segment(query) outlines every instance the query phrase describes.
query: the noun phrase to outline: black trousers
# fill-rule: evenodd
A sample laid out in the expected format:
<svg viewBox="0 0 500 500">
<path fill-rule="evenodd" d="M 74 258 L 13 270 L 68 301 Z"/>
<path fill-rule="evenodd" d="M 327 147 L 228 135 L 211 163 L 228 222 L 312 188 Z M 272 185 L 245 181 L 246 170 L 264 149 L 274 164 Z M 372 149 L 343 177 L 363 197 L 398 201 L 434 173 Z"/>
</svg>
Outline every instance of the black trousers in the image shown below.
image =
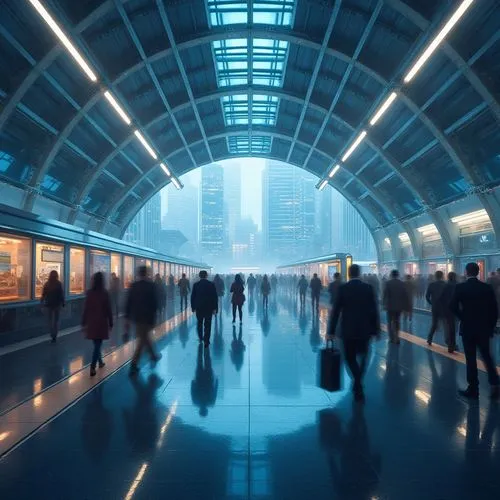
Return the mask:
<svg viewBox="0 0 500 500">
<path fill-rule="evenodd" d="M 477 350 L 479 352 L 487 370 L 489 383 L 493 386 L 500 385 L 500 378 L 497 371 L 494 359 L 493 359 L 490 348 L 490 337 L 487 336 L 479 338 L 474 338 L 463 336 L 462 339 L 464 348 L 464 352 L 466 360 L 467 380 L 470 387 L 477 388 L 479 384 L 477 364 Z"/>
<path fill-rule="evenodd" d="M 238 310 L 240 322 L 242 319 L 242 305 L 233 303 L 232 305 L 233 321 L 235 321 L 236 317 L 236 311 Z"/>
<path fill-rule="evenodd" d="M 187 308 L 188 300 L 188 295 L 186 294 L 181 294 L 180 297 L 180 306 L 182 310 L 183 306 L 185 308 Z"/>
<path fill-rule="evenodd" d="M 399 342 L 400 319 L 401 315 L 401 311 L 387 311 L 388 334 L 391 342 Z"/>
<path fill-rule="evenodd" d="M 428 340 L 432 341 L 435 333 L 438 327 L 440 322 L 443 322 L 445 326 L 445 330 L 447 327 L 444 315 L 440 312 L 436 311 L 432 311 L 432 318 L 431 327 L 428 336 Z M 445 331 L 445 336 L 446 334 L 446 329 Z"/>
<path fill-rule="evenodd" d="M 354 383 L 353 390 L 360 390 L 362 386 L 362 380 L 366 367 L 368 355 L 369 339 L 344 339 L 343 343 L 345 360 L 353 379 Z M 358 362 L 358 357 L 360 358 L 360 362 Z"/>
<path fill-rule="evenodd" d="M 312 293 L 311 296 L 312 305 L 313 309 L 315 306 L 318 310 L 319 306 L 319 302 L 320 294 L 318 293 Z"/>
<path fill-rule="evenodd" d="M 211 333 L 212 316 L 212 312 L 208 313 L 204 311 L 196 311 L 197 323 L 197 331 L 199 339 L 208 342 L 210 341 Z"/>
<path fill-rule="evenodd" d="M 455 318 L 453 314 L 446 314 L 445 318 L 446 336 L 446 342 L 449 348 L 456 348 L 456 322 Z"/>
<path fill-rule="evenodd" d="M 269 298 L 267 294 L 265 295 L 263 295 L 263 307 L 267 308 L 268 306 Z"/>
</svg>

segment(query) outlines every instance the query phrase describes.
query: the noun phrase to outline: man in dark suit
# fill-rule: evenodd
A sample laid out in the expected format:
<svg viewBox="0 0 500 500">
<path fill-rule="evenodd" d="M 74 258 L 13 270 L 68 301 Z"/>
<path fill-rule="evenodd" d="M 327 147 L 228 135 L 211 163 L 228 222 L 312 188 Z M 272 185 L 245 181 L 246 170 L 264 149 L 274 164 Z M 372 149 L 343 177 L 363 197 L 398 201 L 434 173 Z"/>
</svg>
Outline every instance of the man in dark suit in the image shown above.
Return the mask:
<svg viewBox="0 0 500 500">
<path fill-rule="evenodd" d="M 390 342 L 399 345 L 400 341 L 399 336 L 401 312 L 409 310 L 410 300 L 406 286 L 399 278 L 399 271 L 396 269 L 391 271 L 390 278 L 386 283 L 383 290 L 383 301 L 384 307 L 387 312 L 387 324 L 389 339 Z"/>
<path fill-rule="evenodd" d="M 380 321 L 373 286 L 360 281 L 360 267 L 354 263 L 349 269 L 350 282 L 339 286 L 335 304 L 332 310 L 329 327 L 329 336 L 334 337 L 340 315 L 342 315 L 341 326 L 341 335 L 343 340 L 344 354 L 345 359 L 353 378 L 353 388 L 354 396 L 357 401 L 364 401 L 362 379 L 366 366 L 370 337 L 380 335 Z M 358 356 L 361 356 L 361 363 L 358 363 Z"/>
<path fill-rule="evenodd" d="M 466 390 L 458 391 L 461 395 L 473 400 L 477 400 L 479 396 L 479 383 L 477 365 L 477 351 L 479 351 L 487 370 L 491 391 L 490 398 L 494 400 L 500 399 L 500 380 L 495 363 L 490 351 L 490 340 L 493 335 L 498 313 L 496 299 L 491 286 L 478 280 L 479 266 L 473 262 L 466 265 L 467 281 L 456 286 L 455 292 L 450 304 L 450 310 L 460 319 L 460 333 L 463 342 L 466 361 L 468 386 Z"/>
<path fill-rule="evenodd" d="M 435 272 L 435 280 L 429 284 L 425 296 L 426 300 L 431 307 L 432 319 L 431 327 L 427 339 L 428 345 L 432 345 L 434 336 L 440 322 L 444 323 L 446 311 L 443 301 L 443 295 L 446 284 L 444 280 L 444 273 L 439 270 Z"/>
<path fill-rule="evenodd" d="M 203 270 L 199 272 L 200 281 L 193 285 L 191 297 L 191 307 L 193 312 L 196 312 L 198 337 L 200 342 L 204 341 L 206 348 L 210 343 L 212 316 L 218 312 L 218 297 L 215 285 L 207 279 L 208 273 Z"/>
</svg>

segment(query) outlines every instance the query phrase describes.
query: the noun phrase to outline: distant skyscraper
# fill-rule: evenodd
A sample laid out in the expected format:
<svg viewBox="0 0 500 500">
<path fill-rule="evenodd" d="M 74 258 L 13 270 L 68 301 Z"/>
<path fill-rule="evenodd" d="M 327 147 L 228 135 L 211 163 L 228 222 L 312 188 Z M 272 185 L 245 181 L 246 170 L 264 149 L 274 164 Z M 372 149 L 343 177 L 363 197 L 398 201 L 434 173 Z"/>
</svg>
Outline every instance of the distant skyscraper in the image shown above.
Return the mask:
<svg viewBox="0 0 500 500">
<path fill-rule="evenodd" d="M 347 252 L 352 253 L 354 258 L 363 259 L 371 259 L 376 257 L 373 239 L 363 220 L 352 204 L 344 198 L 342 202 L 342 236 L 345 246 Z"/>
<path fill-rule="evenodd" d="M 227 246 L 231 246 L 235 241 L 235 235 L 237 226 L 241 218 L 241 165 L 237 162 L 226 163 L 224 166 L 224 204 L 225 216 L 224 216 L 226 232 Z"/>
<path fill-rule="evenodd" d="M 332 252 L 332 235 L 333 231 L 332 210 L 332 195 L 335 191 L 332 189 L 325 189 L 321 191 L 317 191 L 315 209 L 316 207 L 316 235 L 315 240 L 316 246 L 320 254 L 325 255 Z"/>
<path fill-rule="evenodd" d="M 160 194 L 158 193 L 147 202 L 134 218 L 127 229 L 124 236 L 124 240 L 131 242 L 137 245 L 152 248 L 161 252 L 160 244 L 161 224 L 161 201 Z"/>
<path fill-rule="evenodd" d="M 199 189 L 187 183 L 181 191 L 173 188 L 168 189 L 167 200 L 168 209 L 164 219 L 163 227 L 167 230 L 178 230 L 182 232 L 190 244 L 196 246 L 198 243 L 198 231 L 199 225 L 198 221 L 199 215 Z"/>
<path fill-rule="evenodd" d="M 210 255 L 219 256 L 223 253 L 224 243 L 224 169 L 220 166 L 215 164 L 206 166 L 202 168 L 201 192 L 201 219 L 200 242 L 202 249 Z"/>
<path fill-rule="evenodd" d="M 264 248 L 267 256 L 280 262 L 311 255 L 315 248 L 311 248 L 315 232 L 315 179 L 304 171 L 285 163 L 269 161 L 263 173 L 263 218 Z"/>
</svg>

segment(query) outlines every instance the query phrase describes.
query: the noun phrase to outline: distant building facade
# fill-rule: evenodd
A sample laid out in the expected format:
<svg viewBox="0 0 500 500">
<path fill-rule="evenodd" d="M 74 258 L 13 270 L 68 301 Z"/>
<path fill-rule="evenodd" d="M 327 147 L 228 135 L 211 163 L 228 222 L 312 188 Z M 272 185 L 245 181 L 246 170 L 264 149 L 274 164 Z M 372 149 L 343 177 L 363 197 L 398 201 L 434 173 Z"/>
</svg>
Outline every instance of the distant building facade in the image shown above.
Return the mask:
<svg viewBox="0 0 500 500">
<path fill-rule="evenodd" d="M 136 245 L 151 248 L 161 252 L 161 198 L 159 192 L 147 202 L 134 218 L 128 227 L 124 235 L 123 239 Z"/>
<path fill-rule="evenodd" d="M 202 167 L 201 194 L 201 202 L 200 206 L 201 210 L 200 225 L 200 243 L 202 251 L 211 256 L 221 256 L 223 252 L 225 239 L 224 230 L 224 169 L 216 164 Z"/>
</svg>

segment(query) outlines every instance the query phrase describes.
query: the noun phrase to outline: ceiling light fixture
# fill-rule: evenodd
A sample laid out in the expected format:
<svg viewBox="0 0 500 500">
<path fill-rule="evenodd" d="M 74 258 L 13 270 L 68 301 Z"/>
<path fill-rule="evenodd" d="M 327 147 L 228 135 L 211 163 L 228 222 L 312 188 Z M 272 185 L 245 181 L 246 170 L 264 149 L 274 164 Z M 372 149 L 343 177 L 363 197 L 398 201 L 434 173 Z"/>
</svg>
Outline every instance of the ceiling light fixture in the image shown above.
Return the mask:
<svg viewBox="0 0 500 500">
<path fill-rule="evenodd" d="M 375 125 L 378 121 L 389 108 L 392 104 L 396 98 L 397 96 L 396 92 L 392 92 L 385 101 L 380 107 L 373 117 L 369 122 L 371 126 Z"/>
<path fill-rule="evenodd" d="M 180 190 L 182 189 L 180 184 L 176 178 L 174 177 L 172 177 L 171 180 L 174 185 L 176 188 L 176 189 Z"/>
<path fill-rule="evenodd" d="M 118 103 L 114 97 L 109 91 L 104 91 L 104 95 L 108 101 L 115 110 L 117 113 L 127 125 L 131 125 L 131 121 L 130 119 L 123 109 Z"/>
<path fill-rule="evenodd" d="M 72 43 L 39 0 L 29 0 L 29 1 L 48 25 L 57 37 L 82 69 L 91 81 L 95 82 L 97 81 L 97 77 L 88 64 Z"/>
<path fill-rule="evenodd" d="M 415 76 L 421 68 L 430 57 L 454 26 L 465 13 L 475 0 L 464 0 L 441 30 L 425 50 L 404 78 L 404 83 L 409 83 Z"/>
<path fill-rule="evenodd" d="M 319 191 L 321 191 L 325 188 L 328 183 L 328 180 L 324 179 L 326 180 L 323 180 L 319 186 Z"/>
<path fill-rule="evenodd" d="M 363 130 L 359 135 L 354 142 L 347 151 L 342 158 L 342 162 L 344 162 L 348 159 L 363 140 L 366 136 L 367 132 Z"/>
<path fill-rule="evenodd" d="M 148 143 L 139 130 L 135 130 L 134 133 L 136 136 L 140 141 L 144 147 L 148 152 L 155 160 L 158 158 L 157 155 L 153 149 Z"/>
<path fill-rule="evenodd" d="M 338 164 L 330 171 L 332 172 L 330 172 L 328 177 L 331 178 L 335 175 L 340 168 L 340 165 Z"/>
<path fill-rule="evenodd" d="M 160 165 L 162 169 L 165 173 L 167 176 L 171 177 L 171 173 L 167 166 L 163 163 L 160 163 Z"/>
</svg>

